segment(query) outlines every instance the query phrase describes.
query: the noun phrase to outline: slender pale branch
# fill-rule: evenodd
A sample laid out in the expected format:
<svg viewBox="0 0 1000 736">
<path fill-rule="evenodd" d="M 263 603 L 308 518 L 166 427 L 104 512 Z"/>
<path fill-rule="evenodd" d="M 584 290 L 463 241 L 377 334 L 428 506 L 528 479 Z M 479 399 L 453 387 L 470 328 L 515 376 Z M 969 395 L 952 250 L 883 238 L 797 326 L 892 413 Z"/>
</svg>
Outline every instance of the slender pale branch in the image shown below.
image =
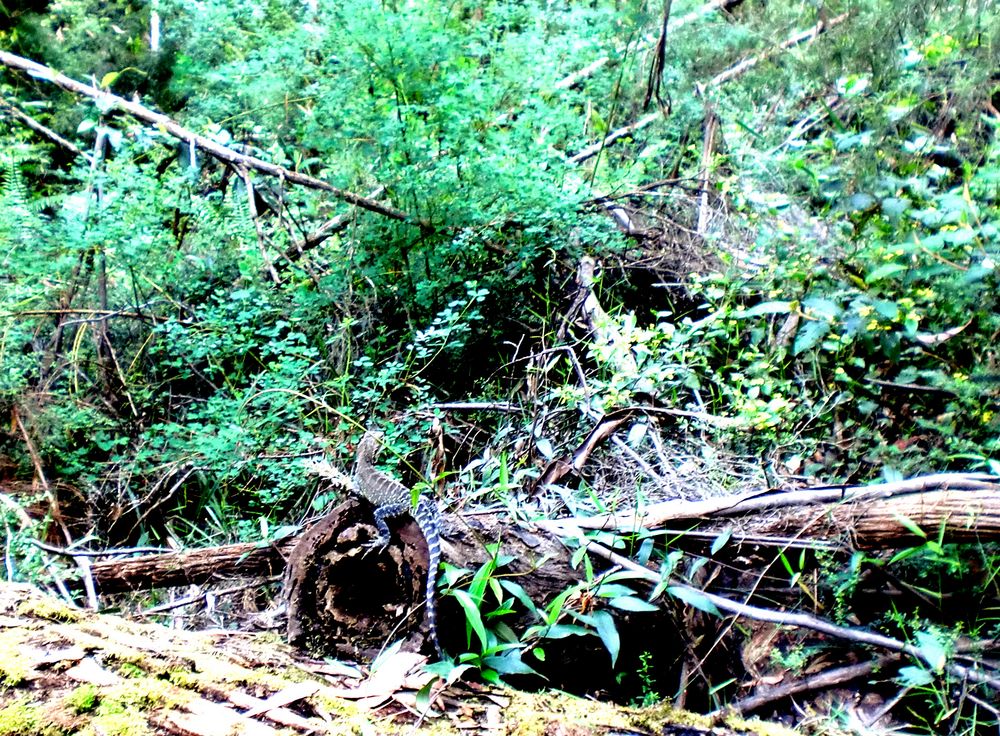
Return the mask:
<svg viewBox="0 0 1000 736">
<path fill-rule="evenodd" d="M 339 188 L 317 178 L 270 163 L 258 158 L 240 153 L 186 128 L 164 114 L 155 112 L 140 104 L 74 80 L 44 65 L 4 51 L 0 51 L 0 63 L 10 68 L 23 71 L 34 77 L 51 83 L 65 90 L 101 101 L 113 108 L 121 110 L 144 122 L 148 123 L 176 138 L 205 151 L 218 159 L 234 165 L 239 165 L 302 186 L 328 192 L 337 198 L 372 212 L 400 221 L 418 223 L 406 213 L 379 202 Z"/>
</svg>

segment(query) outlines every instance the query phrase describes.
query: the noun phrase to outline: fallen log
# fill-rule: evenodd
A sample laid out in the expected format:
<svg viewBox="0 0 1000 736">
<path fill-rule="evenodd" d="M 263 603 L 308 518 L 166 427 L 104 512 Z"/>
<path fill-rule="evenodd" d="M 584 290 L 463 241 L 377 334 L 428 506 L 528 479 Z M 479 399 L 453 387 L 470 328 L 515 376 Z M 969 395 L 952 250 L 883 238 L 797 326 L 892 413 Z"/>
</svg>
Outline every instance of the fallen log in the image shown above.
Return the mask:
<svg viewBox="0 0 1000 736">
<path fill-rule="evenodd" d="M 386 657 L 375 671 L 309 660 L 268 638 L 234 631 L 192 632 L 75 610 L 29 586 L 0 582 L 0 650 L 3 654 L 0 712 L 6 733 L 153 733 L 174 736 L 212 736 L 229 733 L 275 736 L 357 733 L 369 734 L 460 733 L 470 736 L 522 733 L 569 734 L 591 736 L 610 733 L 655 733 L 673 736 L 745 736 L 756 733 L 795 736 L 792 728 L 745 720 L 728 713 L 707 717 L 657 704 L 649 709 L 628 708 L 553 692 L 535 693 L 457 682 L 444 683 L 421 669 L 425 658 L 403 652 Z"/>
<path fill-rule="evenodd" d="M 660 529 L 690 521 L 702 533 L 729 526 L 753 541 L 767 543 L 767 537 L 795 535 L 799 540 L 850 540 L 854 546 L 864 549 L 905 547 L 943 532 L 944 541 L 971 542 L 1000 538 L 1000 478 L 986 474 L 941 473 L 900 481 L 862 486 L 839 486 L 786 490 L 772 490 L 733 497 L 692 501 L 674 500 L 653 505 L 637 513 L 607 514 L 585 518 L 538 521 L 538 527 L 554 533 L 569 534 L 576 530 L 615 530 L 623 533 Z"/>
<path fill-rule="evenodd" d="M 237 577 L 269 577 L 280 574 L 285 569 L 285 558 L 296 541 L 294 537 L 266 545 L 246 543 L 149 555 L 125 559 L 110 559 L 92 563 L 91 572 L 98 592 L 103 595 L 159 588 L 207 584 Z"/>
<path fill-rule="evenodd" d="M 911 546 L 942 533 L 945 541 L 968 542 L 1000 538 L 1000 483 L 990 475 L 939 474 L 897 483 L 847 488 L 808 489 L 693 502 L 674 501 L 650 507 L 644 513 L 513 523 L 502 513 L 444 514 L 443 560 L 451 566 L 475 570 L 491 557 L 486 545 L 499 542 L 502 553 L 512 559 L 503 574 L 514 577 L 532 600 L 542 604 L 580 581 L 580 573 L 570 564 L 571 548 L 561 542 L 565 537 L 580 539 L 587 530 L 614 530 L 621 533 L 670 528 L 693 539 L 712 538 L 727 529 L 734 542 L 764 547 L 817 546 L 832 548 L 890 549 Z M 370 508 L 360 500 L 350 499 L 301 534 L 269 545 L 243 544 L 93 563 L 91 573 L 100 595 L 161 587 L 204 584 L 236 577 L 270 577 L 286 571 L 290 637 L 297 642 L 349 641 L 354 651 L 371 651 L 396 631 L 402 620 L 411 618 L 404 630 L 418 643 L 421 619 L 408 614 L 419 610 L 427 561 L 425 544 L 417 526 L 406 518 L 396 521 L 393 544 L 383 553 L 368 552 L 365 543 L 375 538 Z M 461 621 L 461 613 L 445 605 L 445 620 Z M 367 592 L 361 596 L 349 592 L 363 587 Z"/>
<path fill-rule="evenodd" d="M 669 583 L 672 594 L 657 598 L 655 612 L 615 612 L 614 625 L 621 644 L 619 662 L 634 662 L 653 645 L 672 670 L 697 660 L 710 669 L 732 668 L 732 654 L 719 649 L 708 662 L 695 642 L 729 635 L 729 647 L 741 646 L 721 621 L 688 607 L 754 621 L 763 626 L 799 627 L 799 641 L 841 640 L 842 650 L 864 645 L 921 658 L 920 650 L 870 628 L 837 626 L 818 615 L 795 613 L 801 603 L 786 582 L 748 596 L 731 591 L 754 591 L 753 578 L 775 560 L 773 549 L 796 544 L 837 549 L 905 547 L 943 529 L 946 538 L 985 540 L 1000 531 L 1000 489 L 992 476 L 945 474 L 874 486 L 749 494 L 737 498 L 651 507 L 656 514 L 518 523 L 501 513 L 444 514 L 443 561 L 467 573 L 461 589 L 476 570 L 496 554 L 504 558 L 492 578 L 517 582 L 541 610 L 566 591 L 552 623 L 573 623 L 576 615 L 600 609 L 609 600 L 600 596 L 603 575 L 616 570 L 632 573 L 638 601 L 646 597 L 649 587 Z M 406 517 L 394 520 L 393 541 L 384 551 L 371 550 L 365 545 L 377 537 L 368 503 L 353 497 L 294 539 L 271 547 L 236 546 L 186 555 L 172 554 L 93 565 L 97 588 L 105 593 L 112 585 L 219 579 L 224 574 L 272 572 L 287 559 L 288 637 L 293 643 L 326 656 L 373 658 L 386 643 L 402 639 L 410 650 L 427 644 L 421 609 L 427 562 L 427 546 L 415 523 Z M 710 585 L 662 579 L 662 574 L 593 542 L 585 533 L 584 526 L 627 532 L 653 528 L 650 521 L 696 530 L 671 542 L 707 555 L 705 539 L 728 527 L 739 552 L 744 578 L 734 566 L 725 581 L 707 573 Z M 543 636 L 529 642 L 525 657 L 533 646 L 545 646 L 548 662 L 530 663 L 562 688 L 577 692 L 620 692 L 607 665 L 607 642 L 593 635 L 552 641 Z M 439 598 L 439 627 L 445 651 L 469 652 L 467 614 L 452 595 Z M 521 609 L 503 620 L 516 632 L 538 622 L 536 613 Z M 976 675 L 957 664 L 948 667 L 988 688 L 997 686 L 994 674 Z M 877 580 L 860 586 L 855 595 L 874 600 L 884 594 Z M 599 558 L 588 568 L 571 564 L 580 545 Z M 484 616 L 495 604 L 490 600 L 481 607 Z"/>
</svg>

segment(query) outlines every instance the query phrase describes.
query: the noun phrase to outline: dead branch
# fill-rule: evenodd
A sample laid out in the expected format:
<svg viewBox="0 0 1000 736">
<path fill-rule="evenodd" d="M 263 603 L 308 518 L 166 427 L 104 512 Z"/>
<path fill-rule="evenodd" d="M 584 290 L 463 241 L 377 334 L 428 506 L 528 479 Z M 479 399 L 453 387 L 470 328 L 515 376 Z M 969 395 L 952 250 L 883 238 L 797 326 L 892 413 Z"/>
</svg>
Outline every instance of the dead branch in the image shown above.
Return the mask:
<svg viewBox="0 0 1000 736">
<path fill-rule="evenodd" d="M 756 693 L 728 705 L 725 710 L 740 713 L 750 713 L 772 703 L 794 695 L 806 692 L 826 689 L 868 676 L 873 672 L 901 659 L 899 654 L 881 655 L 872 660 L 851 665 L 831 668 L 811 676 L 773 687 L 761 688 Z"/>
<path fill-rule="evenodd" d="M 612 61 L 610 56 L 603 56 L 590 63 L 585 67 L 564 77 L 554 85 L 554 89 L 559 90 L 572 88 L 595 73 Z M 723 9 L 734 4 L 736 0 L 711 0 L 711 1 L 672 22 L 669 22 L 669 31 L 675 32 L 682 27 L 716 10 Z M 619 49 L 618 59 L 624 51 Z M 645 51 L 644 47 L 638 51 Z"/>
<path fill-rule="evenodd" d="M 703 237 L 708 233 L 709 207 L 709 194 L 711 183 L 711 162 L 716 150 L 716 136 L 719 126 L 719 119 L 707 98 L 705 98 L 704 136 L 699 177 L 699 196 L 698 217 L 696 231 L 698 235 Z"/>
<path fill-rule="evenodd" d="M 45 137 L 79 157 L 84 159 L 92 164 L 92 156 L 54 131 L 23 112 L 6 100 L 0 100 L 0 109 L 29 128 Z"/>
<path fill-rule="evenodd" d="M 638 514 L 609 514 L 570 520 L 573 525 L 587 529 L 612 529 L 627 530 L 659 528 L 667 522 L 685 519 L 740 516 L 747 513 L 818 504 L 841 504 L 853 501 L 884 500 L 895 496 L 936 491 L 948 493 L 977 491 L 990 493 L 980 498 L 982 502 L 1000 497 L 1000 480 L 995 476 L 979 473 L 943 473 L 922 476 L 908 480 L 860 486 L 828 486 L 797 490 L 774 489 L 737 496 L 696 501 L 670 501 L 650 506 Z M 977 497 L 963 493 L 957 500 L 960 504 L 957 509 L 949 507 L 947 511 L 965 509 L 965 518 L 971 513 L 981 513 L 989 526 L 1000 525 L 1000 506 L 995 512 L 988 506 L 972 509 L 967 505 Z M 558 526 L 562 521 L 556 520 L 548 523 Z"/>
<path fill-rule="evenodd" d="M 850 14 L 846 13 L 827 21 L 818 23 L 808 30 L 794 34 L 775 48 L 744 60 L 717 75 L 704 85 L 705 89 L 716 87 L 740 76 L 764 60 L 779 52 L 784 51 L 806 42 L 813 40 L 822 33 L 844 22 Z M 567 159 L 570 164 L 579 164 L 593 157 L 609 145 L 646 127 L 662 117 L 662 112 L 656 111 L 611 132 L 600 141 L 585 147 Z"/>
<path fill-rule="evenodd" d="M 403 222 L 415 222 L 409 215 L 399 210 L 354 193 L 340 189 L 322 180 L 238 152 L 185 128 L 167 116 L 153 111 L 140 104 L 74 80 L 44 65 L 4 51 L 0 51 L 0 63 L 10 68 L 24 71 L 36 78 L 50 82 L 70 92 L 103 101 L 111 107 L 121 110 L 194 147 L 200 148 L 222 161 L 234 165 L 240 165 L 295 184 L 327 192 L 337 198 L 371 212 Z"/>
<path fill-rule="evenodd" d="M 769 58 L 777 53 L 816 39 L 821 34 L 842 23 L 849 17 L 851 13 L 845 13 L 831 19 L 821 20 L 811 28 L 791 36 L 776 47 L 743 60 L 712 78 L 706 86 L 710 88 L 718 86 L 742 75 L 761 62 Z"/>
<path fill-rule="evenodd" d="M 284 258 L 290 263 L 295 261 L 306 252 L 317 247 L 331 237 L 343 231 L 356 219 L 356 210 L 333 217 L 300 240 L 292 243 L 284 252 Z M 380 186 L 368 193 L 367 198 L 375 202 L 386 192 L 385 186 Z"/>
</svg>

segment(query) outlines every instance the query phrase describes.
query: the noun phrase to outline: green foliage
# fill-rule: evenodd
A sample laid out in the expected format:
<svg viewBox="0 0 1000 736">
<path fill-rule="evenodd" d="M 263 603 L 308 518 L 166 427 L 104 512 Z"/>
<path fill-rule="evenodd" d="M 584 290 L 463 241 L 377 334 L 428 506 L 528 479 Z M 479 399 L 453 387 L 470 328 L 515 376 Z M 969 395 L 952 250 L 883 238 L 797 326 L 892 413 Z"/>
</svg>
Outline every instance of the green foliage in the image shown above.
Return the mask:
<svg viewBox="0 0 1000 736">
<path fill-rule="evenodd" d="M 658 8 L 646 3 L 497 2 L 441 3 L 159 1 L 163 46 L 149 48 L 150 5 L 126 1 L 58 0 L 41 14 L 22 4 L 0 19 L 0 45 L 165 112 L 211 140 L 356 193 L 372 192 L 411 217 L 404 223 L 348 208 L 331 195 L 252 173 L 247 178 L 162 130 L 11 71 L 0 74 L 0 116 L 8 104 L 93 154 L 92 163 L 21 124 L 0 127 L 0 408 L 25 428 L 0 434 L 0 473 L 26 483 L 43 467 L 52 486 L 80 500 L 107 542 L 179 537 L 188 544 L 267 539 L 323 500 L 300 469 L 300 456 L 324 448 L 346 467 L 350 439 L 367 416 L 392 417 L 396 444 L 412 443 L 437 416 L 427 405 L 468 395 L 530 407 L 530 413 L 469 421 L 492 446 L 466 470 L 473 500 L 495 499 L 523 518 L 521 486 L 538 473 L 532 452 L 552 461 L 601 417 L 639 404 L 687 411 L 702 445 L 755 457 L 787 474 L 834 481 L 897 477 L 938 469 L 997 470 L 1000 454 L 995 342 L 1000 329 L 1000 147 L 996 137 L 998 14 L 991 4 L 939 5 L 880 0 L 824 4 L 822 16 L 851 15 L 814 43 L 776 53 L 774 29 L 805 29 L 820 20 L 816 5 L 786 2 L 751 3 L 671 29 L 660 82 L 662 117 L 576 166 L 567 157 L 643 114 L 651 38 L 659 32 Z M 573 560 L 586 579 L 541 607 L 503 572 L 507 561 L 496 547 L 480 570 L 449 572 L 450 592 L 467 618 L 467 645 L 454 670 L 474 667 L 487 681 L 532 671 L 551 640 L 596 633 L 617 667 L 622 648 L 612 611 L 645 612 L 662 594 L 714 615 L 710 599 L 673 579 L 681 557 L 664 552 L 661 583 L 647 597 L 624 575 L 595 572 L 581 542 Z M 910 525 L 920 544 L 895 556 L 786 553 L 775 560 L 791 585 L 847 622 L 865 570 L 892 570 L 938 601 L 956 580 L 984 601 L 996 586 L 996 552 L 950 546 L 939 531 Z M 996 613 L 985 604 L 960 623 L 933 621 L 927 612 L 880 617 L 927 652 L 939 641 L 947 659 L 957 630 L 995 634 Z M 607 313 L 578 350 L 566 312 L 571 274 L 585 253 L 608 266 L 595 288 Z M 11 577 L 38 576 L 41 559 L 23 531 L 9 534 Z M 925 660 L 902 678 L 943 705 L 948 675 Z M 610 201 L 638 211 L 650 237 L 624 237 L 603 207 Z M 774 51 L 744 75 L 696 93 L 696 86 L 753 54 Z M 612 505 L 586 482 L 563 498 L 573 512 Z M 701 143 L 707 109 L 720 120 L 715 158 L 704 172 Z M 703 237 L 681 241 L 705 205 L 717 216 Z M 668 270 L 646 265 L 687 249 L 705 256 Z M 308 238 L 319 225 L 339 215 L 354 218 L 327 238 Z M 644 698 L 656 696 L 649 658 L 639 662 Z M 604 57 L 611 61 L 568 86 L 560 80 Z M 655 559 L 651 539 L 630 540 L 644 564 Z M 622 286 L 631 270 L 645 273 L 651 288 Z M 804 575 L 816 565 L 826 585 L 807 589 Z M 531 620 L 520 634 L 509 623 L 517 610 Z M 626 551 L 624 541 L 599 532 L 599 542 Z M 576 361 L 546 362 L 565 347 Z"/>
</svg>

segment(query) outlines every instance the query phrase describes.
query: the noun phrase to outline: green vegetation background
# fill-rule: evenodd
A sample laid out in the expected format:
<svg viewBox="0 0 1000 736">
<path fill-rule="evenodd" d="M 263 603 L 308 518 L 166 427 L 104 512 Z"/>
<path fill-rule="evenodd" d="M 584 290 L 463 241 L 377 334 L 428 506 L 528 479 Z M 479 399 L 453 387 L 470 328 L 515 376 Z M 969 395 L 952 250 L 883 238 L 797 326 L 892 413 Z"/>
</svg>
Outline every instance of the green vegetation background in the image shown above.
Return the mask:
<svg viewBox="0 0 1000 736">
<path fill-rule="evenodd" d="M 340 233 L 302 254 L 295 243 L 347 207 L 330 196 L 253 174 L 253 203 L 240 176 L 155 129 L 19 72 L 0 73 L 0 406 L 10 422 L 0 436 L 0 478 L 29 507 L 42 469 L 67 521 L 106 542 L 207 544 L 260 538 L 326 503 L 300 459 L 322 447 L 346 468 L 350 441 L 365 422 L 388 426 L 396 446 L 418 445 L 443 400 L 513 401 L 526 411 L 480 414 L 465 458 L 481 457 L 470 479 L 489 487 L 513 463 L 520 481 L 538 472 L 535 460 L 576 444 L 599 413 L 641 402 L 734 418 L 739 429 L 689 431 L 707 447 L 822 482 L 861 481 L 950 469 L 999 471 L 997 262 L 1000 257 L 999 16 L 995 3 L 917 3 L 871 0 L 814 4 L 747 0 L 669 31 L 656 91 L 649 83 L 663 6 L 638 2 L 271 2 L 53 0 L 41 13 L 34 3 L 7 3 L 0 15 L 0 46 L 163 112 L 216 141 L 361 194 L 376 191 L 420 226 L 359 211 Z M 536 383 L 530 353 L 555 346 L 579 261 L 586 254 L 604 263 L 599 295 L 622 342 L 592 346 Z M 731 81 L 703 88 L 716 74 L 802 30 L 843 13 L 848 17 L 808 44 L 779 51 Z M 569 156 L 660 105 L 661 118 L 578 165 Z M 96 166 L 15 122 L 11 105 L 90 151 L 101 142 Z M 699 195 L 703 135 L 710 112 L 719 123 L 705 203 Z M 646 229 L 642 237 L 624 236 L 605 206 L 609 197 L 635 211 Z M 29 577 L 40 553 L 15 538 L 9 574 Z M 606 55 L 611 61 L 570 87 L 558 82 Z M 162 30 L 159 50 L 149 48 L 153 6 Z M 705 205 L 712 224 L 697 238 L 690 233 Z M 674 19 L 696 8 L 675 3 Z"/>
</svg>

